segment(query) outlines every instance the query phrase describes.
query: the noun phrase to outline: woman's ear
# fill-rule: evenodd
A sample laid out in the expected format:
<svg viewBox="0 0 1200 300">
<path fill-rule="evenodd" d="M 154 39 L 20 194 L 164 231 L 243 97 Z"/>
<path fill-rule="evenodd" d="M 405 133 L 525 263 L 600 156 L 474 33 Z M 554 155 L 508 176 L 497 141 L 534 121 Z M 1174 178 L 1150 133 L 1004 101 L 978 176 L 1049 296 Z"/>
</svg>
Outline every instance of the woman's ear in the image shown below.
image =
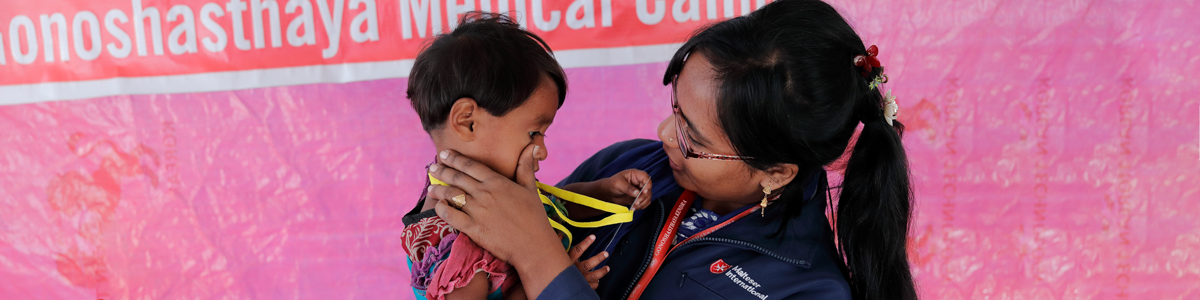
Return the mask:
<svg viewBox="0 0 1200 300">
<path fill-rule="evenodd" d="M 479 119 L 478 111 L 479 107 L 474 99 L 465 97 L 457 99 L 451 108 L 445 129 L 449 129 L 448 133 L 457 138 L 463 142 L 469 142 L 475 140 L 475 134 L 474 130 L 475 124 Z"/>
<path fill-rule="evenodd" d="M 763 171 L 765 176 L 762 186 L 767 187 L 769 186 L 772 190 L 778 190 L 785 186 L 795 179 L 798 174 L 799 167 L 794 164 L 779 164 L 779 165 L 771 167 Z"/>
</svg>

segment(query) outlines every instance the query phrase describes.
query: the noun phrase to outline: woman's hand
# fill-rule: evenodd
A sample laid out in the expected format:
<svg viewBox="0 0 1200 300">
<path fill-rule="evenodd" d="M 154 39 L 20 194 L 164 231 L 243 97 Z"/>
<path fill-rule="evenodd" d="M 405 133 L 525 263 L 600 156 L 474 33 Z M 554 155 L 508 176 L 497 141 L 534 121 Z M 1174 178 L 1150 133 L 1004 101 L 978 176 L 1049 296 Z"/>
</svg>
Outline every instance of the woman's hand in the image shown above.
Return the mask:
<svg viewBox="0 0 1200 300">
<path fill-rule="evenodd" d="M 525 290 L 530 299 L 535 299 L 557 275 L 575 262 L 562 248 L 561 242 L 547 220 L 545 211 L 537 194 L 534 173 L 538 161 L 534 158 L 538 145 L 530 145 L 523 151 L 518 163 L 515 182 L 497 173 L 480 163 L 449 150 L 439 153 L 439 162 L 430 168 L 431 175 L 452 186 L 431 186 L 428 195 L 438 201 L 435 207 L 437 214 L 453 227 L 472 238 L 474 242 L 517 269 Z M 450 206 L 449 199 L 465 194 L 465 204 L 460 210 Z"/>
</svg>

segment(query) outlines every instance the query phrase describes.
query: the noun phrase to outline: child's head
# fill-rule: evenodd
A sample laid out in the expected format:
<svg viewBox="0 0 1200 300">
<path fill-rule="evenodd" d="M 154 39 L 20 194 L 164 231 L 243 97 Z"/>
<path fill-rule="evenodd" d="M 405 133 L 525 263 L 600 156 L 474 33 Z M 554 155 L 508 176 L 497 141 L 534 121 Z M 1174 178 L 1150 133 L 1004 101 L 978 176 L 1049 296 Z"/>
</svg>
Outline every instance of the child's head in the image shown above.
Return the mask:
<svg viewBox="0 0 1200 300">
<path fill-rule="evenodd" d="M 532 142 L 541 146 L 537 158 L 544 159 L 548 155 L 543 138 L 566 94 L 566 80 L 564 71 L 551 54 L 548 45 L 537 36 L 522 29 L 505 15 L 474 12 L 467 14 L 453 32 L 437 36 L 416 58 L 408 80 L 407 96 L 420 118 L 424 130 L 429 133 L 438 149 L 453 149 L 486 165 L 500 174 L 513 178 L 521 151 Z"/>
</svg>

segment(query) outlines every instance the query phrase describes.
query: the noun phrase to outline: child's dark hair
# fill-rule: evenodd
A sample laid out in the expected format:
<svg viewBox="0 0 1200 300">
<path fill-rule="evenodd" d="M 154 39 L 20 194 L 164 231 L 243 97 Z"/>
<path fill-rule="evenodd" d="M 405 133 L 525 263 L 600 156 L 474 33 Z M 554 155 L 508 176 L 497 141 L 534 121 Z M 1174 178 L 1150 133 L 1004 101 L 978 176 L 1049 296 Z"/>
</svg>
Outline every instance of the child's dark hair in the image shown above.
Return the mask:
<svg viewBox="0 0 1200 300">
<path fill-rule="evenodd" d="M 663 84 L 671 84 L 680 72 L 689 54 L 703 53 L 716 70 L 718 119 L 738 155 L 755 157 L 746 161 L 749 167 L 763 170 L 781 164 L 796 164 L 804 174 L 817 171 L 838 159 L 847 149 L 859 123 L 863 126 L 848 160 L 834 219 L 838 250 L 845 260 L 847 278 L 853 299 L 916 299 L 916 294 L 906 249 L 913 204 L 906 153 L 901 142 L 903 126 L 897 121 L 891 126 L 883 118 L 881 91 L 869 87 L 869 81 L 883 71 L 876 67 L 865 77 L 853 62 L 855 56 L 868 54 L 864 43 L 842 16 L 831 6 L 819 0 L 778 0 L 748 15 L 718 23 L 698 33 L 680 48 L 668 66 Z M 801 195 L 806 183 L 803 174 L 784 187 L 780 216 L 790 219 L 800 215 L 801 199 L 789 195 Z"/>
<path fill-rule="evenodd" d="M 446 120 L 452 106 L 458 99 L 466 97 L 474 99 L 479 107 L 496 116 L 502 116 L 525 102 L 539 86 L 544 75 L 548 77 L 557 85 L 559 106 L 564 102 L 567 89 L 566 76 L 547 43 L 534 34 L 522 29 L 506 15 L 494 13 L 472 12 L 464 15 L 458 26 L 451 33 L 439 35 L 428 44 L 416 58 L 408 79 L 407 97 L 420 118 L 424 130 L 429 132 L 440 127 Z"/>
</svg>

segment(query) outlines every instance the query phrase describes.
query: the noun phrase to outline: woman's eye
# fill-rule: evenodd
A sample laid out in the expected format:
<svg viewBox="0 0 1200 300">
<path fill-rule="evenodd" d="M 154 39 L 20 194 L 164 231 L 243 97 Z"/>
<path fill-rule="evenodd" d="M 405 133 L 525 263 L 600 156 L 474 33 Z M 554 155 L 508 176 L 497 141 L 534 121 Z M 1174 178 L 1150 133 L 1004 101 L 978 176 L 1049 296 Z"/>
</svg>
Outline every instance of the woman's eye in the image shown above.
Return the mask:
<svg viewBox="0 0 1200 300">
<path fill-rule="evenodd" d="M 538 131 L 530 131 L 529 134 L 530 138 L 535 138 L 538 136 L 545 136 L 544 134 Z"/>
</svg>

